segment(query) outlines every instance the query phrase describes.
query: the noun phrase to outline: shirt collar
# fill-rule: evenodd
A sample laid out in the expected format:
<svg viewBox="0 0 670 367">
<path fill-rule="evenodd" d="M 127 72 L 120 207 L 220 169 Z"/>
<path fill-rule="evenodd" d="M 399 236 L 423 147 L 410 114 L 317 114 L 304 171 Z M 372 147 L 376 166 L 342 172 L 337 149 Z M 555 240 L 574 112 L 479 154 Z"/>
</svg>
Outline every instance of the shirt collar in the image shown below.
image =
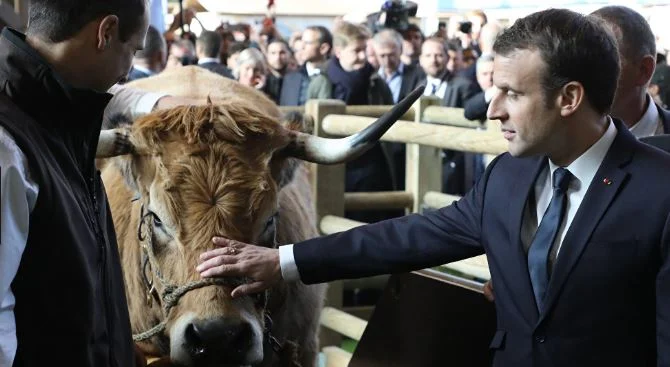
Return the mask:
<svg viewBox="0 0 670 367">
<path fill-rule="evenodd" d="M 154 75 L 155 73 L 151 70 L 147 68 L 141 66 L 135 65 L 134 64 L 132 68 L 150 76 Z"/>
<path fill-rule="evenodd" d="M 605 157 L 617 134 L 617 129 L 611 118 L 608 115 L 608 127 L 602 137 L 586 151 L 574 161 L 566 167 L 573 175 L 577 179 L 572 182 L 570 186 L 584 184 L 588 186 L 592 180 Z M 553 181 L 553 172 L 559 167 L 550 160 L 549 161 L 550 174 Z"/>
<path fill-rule="evenodd" d="M 639 138 L 654 135 L 658 127 L 659 119 L 659 114 L 656 105 L 648 94 L 646 98 L 647 104 L 647 108 L 645 112 L 639 121 L 629 129 L 632 134 L 637 138 Z"/>
<path fill-rule="evenodd" d="M 307 62 L 306 61 L 305 65 L 308 76 L 312 77 L 312 76 L 321 74 L 321 69 L 312 65 L 311 63 Z"/>
<path fill-rule="evenodd" d="M 427 80 L 428 84 L 435 85 L 439 86 L 444 80 L 440 79 L 441 78 L 436 78 L 429 76 L 427 76 Z"/>
<path fill-rule="evenodd" d="M 207 63 L 215 63 L 219 64 L 221 63 L 219 59 L 217 58 L 205 57 L 198 59 L 198 65 L 204 64 Z"/>
<path fill-rule="evenodd" d="M 381 66 L 378 71 L 378 75 L 384 80 L 389 80 L 394 78 L 397 76 L 402 76 L 404 73 L 404 64 L 401 62 L 396 70 L 391 76 L 390 79 L 386 77 L 385 69 Z"/>
</svg>

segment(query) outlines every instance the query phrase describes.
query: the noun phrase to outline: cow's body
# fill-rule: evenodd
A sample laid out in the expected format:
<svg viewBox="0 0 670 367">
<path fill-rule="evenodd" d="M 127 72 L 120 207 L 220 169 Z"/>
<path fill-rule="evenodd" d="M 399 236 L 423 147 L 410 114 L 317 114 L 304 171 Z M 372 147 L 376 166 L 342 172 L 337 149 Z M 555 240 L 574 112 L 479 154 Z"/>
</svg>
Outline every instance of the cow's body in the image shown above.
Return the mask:
<svg viewBox="0 0 670 367">
<path fill-rule="evenodd" d="M 102 170 L 117 233 L 121 258 L 123 266 L 133 333 L 144 331 L 157 324 L 155 305 L 149 306 L 146 299 L 147 289 L 142 276 L 141 268 L 142 254 L 138 237 L 138 228 L 140 221 L 140 203 L 132 201 L 134 194 L 128 187 L 124 178 L 116 166 L 108 165 Z M 301 283 L 282 284 L 272 288 L 267 309 L 274 321 L 272 333 L 280 341 L 290 341 L 298 344 L 301 366 L 314 366 L 318 351 L 318 322 L 326 285 L 306 286 Z M 267 114 L 279 119 L 279 110 L 273 103 L 258 92 L 199 68 L 190 67 L 167 74 L 141 80 L 131 84 L 134 88 L 168 93 L 172 95 L 196 98 L 211 98 L 214 103 L 227 98 L 243 98 Z M 279 220 L 277 224 L 277 242 L 281 244 L 298 242 L 318 235 L 307 166 L 301 162 L 290 181 L 278 193 L 279 211 Z M 141 344 L 145 352 L 158 355 L 166 353 L 168 339 L 152 338 L 148 343 Z M 276 356 L 266 348 L 263 365 L 278 365 Z M 180 308 L 179 312 L 189 311 Z M 203 298 L 202 303 L 210 301 Z"/>
</svg>

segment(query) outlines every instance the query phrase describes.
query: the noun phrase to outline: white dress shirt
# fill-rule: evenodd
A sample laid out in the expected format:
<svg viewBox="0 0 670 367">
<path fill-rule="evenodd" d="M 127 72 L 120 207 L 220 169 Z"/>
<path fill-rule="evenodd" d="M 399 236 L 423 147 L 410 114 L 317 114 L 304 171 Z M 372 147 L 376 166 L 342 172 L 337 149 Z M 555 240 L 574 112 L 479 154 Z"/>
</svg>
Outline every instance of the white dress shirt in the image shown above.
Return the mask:
<svg viewBox="0 0 670 367">
<path fill-rule="evenodd" d="M 636 137 L 639 138 L 663 134 L 663 122 L 660 116 L 656 105 L 651 97 L 647 94 L 647 108 L 640 120 L 628 130 Z"/>
<path fill-rule="evenodd" d="M 0 127 L 0 273 L 0 367 L 11 366 L 15 357 L 17 345 L 14 311 L 15 299 L 10 287 L 13 280 L 16 275 L 27 240 L 29 228 L 29 218 L 37 200 L 39 189 L 38 184 L 31 179 L 26 157 L 16 144 L 14 140 L 4 128 Z M 116 85 L 108 91 L 115 95 L 110 101 L 105 111 L 103 119 L 118 113 L 130 114 L 133 118 L 151 112 L 158 100 L 166 95 L 161 93 L 148 93 Z"/>
<path fill-rule="evenodd" d="M 310 62 L 306 62 L 305 65 L 306 70 L 309 77 L 311 78 L 317 75 L 320 75 L 321 73 L 321 69 L 315 66 Z"/>
<path fill-rule="evenodd" d="M 198 65 L 204 64 L 207 63 L 214 63 L 221 64 L 221 62 L 219 58 L 204 57 L 198 59 Z"/>
<path fill-rule="evenodd" d="M 443 99 L 446 92 L 447 86 L 447 81 L 429 76 L 427 76 L 427 83 L 424 92 L 423 96 L 429 96 L 434 95 L 442 99 Z M 433 89 L 436 91 L 433 93 Z"/>
<path fill-rule="evenodd" d="M 566 233 L 580 206 L 588 188 L 617 134 L 617 130 L 610 118 L 608 128 L 601 138 L 566 168 L 572 173 L 574 177 L 568 189 L 568 199 L 565 216 L 557 237 L 559 244 L 559 250 Z M 553 187 L 551 182 L 554 170 L 559 167 L 549 160 L 549 165 L 538 177 L 535 184 L 536 216 L 524 216 L 522 227 L 522 240 L 527 247 L 550 203 Z M 279 247 L 279 258 L 282 277 L 286 281 L 300 281 L 300 274 L 294 256 L 292 244 Z"/>
<path fill-rule="evenodd" d="M 574 176 L 567 190 L 567 202 L 564 218 L 556 238 L 557 254 L 560 253 L 560 248 L 567 232 L 597 171 L 616 136 L 617 130 L 610 118 L 608 128 L 601 138 L 573 162 L 565 168 Z M 535 195 L 536 201 L 535 216 L 524 216 L 521 236 L 525 249 L 529 247 L 533 237 L 551 201 L 553 190 L 552 180 L 554 171 L 559 167 L 549 159 L 549 165 L 539 175 L 535 183 Z"/>
<path fill-rule="evenodd" d="M 389 88 L 392 93 L 394 103 L 398 103 L 400 92 L 402 85 L 402 80 L 404 72 L 404 64 L 400 62 L 398 69 L 392 73 L 390 77 L 387 77 L 385 69 L 382 67 L 378 70 L 378 74 L 387 84 Z"/>
</svg>

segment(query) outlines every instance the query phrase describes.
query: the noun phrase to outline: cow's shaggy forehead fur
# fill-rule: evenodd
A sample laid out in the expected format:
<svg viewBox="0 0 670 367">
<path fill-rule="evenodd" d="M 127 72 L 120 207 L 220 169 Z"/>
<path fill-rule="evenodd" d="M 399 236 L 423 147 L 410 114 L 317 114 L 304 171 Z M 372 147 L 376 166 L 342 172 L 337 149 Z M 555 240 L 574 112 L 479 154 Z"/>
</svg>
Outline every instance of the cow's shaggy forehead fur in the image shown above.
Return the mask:
<svg viewBox="0 0 670 367">
<path fill-rule="evenodd" d="M 210 243 L 209 239 L 215 234 L 241 240 L 251 241 L 259 214 L 264 214 L 276 205 L 278 186 L 272 172 L 278 172 L 277 162 L 273 158 L 276 151 L 288 143 L 288 134 L 275 119 L 249 107 L 245 101 L 228 101 L 220 105 L 186 106 L 151 114 L 135 122 L 131 139 L 136 149 L 145 161 L 142 166 L 152 166 L 154 172 L 152 185 L 158 188 L 159 202 L 169 219 L 179 231 L 180 241 L 187 243 Z"/>
</svg>

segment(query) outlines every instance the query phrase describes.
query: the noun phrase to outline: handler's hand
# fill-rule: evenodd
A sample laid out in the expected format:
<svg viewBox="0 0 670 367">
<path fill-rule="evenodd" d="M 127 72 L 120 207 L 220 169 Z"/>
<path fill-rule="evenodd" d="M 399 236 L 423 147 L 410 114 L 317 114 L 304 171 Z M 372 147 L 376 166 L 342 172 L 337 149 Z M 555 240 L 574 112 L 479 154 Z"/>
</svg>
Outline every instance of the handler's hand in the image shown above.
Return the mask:
<svg viewBox="0 0 670 367">
<path fill-rule="evenodd" d="M 483 288 L 483 291 L 485 298 L 491 302 L 494 302 L 495 298 L 493 292 L 493 285 L 491 280 L 488 280 L 490 281 L 486 282 Z"/>
<path fill-rule="evenodd" d="M 231 294 L 232 297 L 238 297 L 266 290 L 281 280 L 281 271 L 279 257 L 279 250 L 247 244 L 240 242 L 219 237 L 214 237 L 213 242 L 219 248 L 200 254 L 200 263 L 196 268 L 202 277 L 215 277 L 219 276 L 246 277 L 253 279 L 252 283 L 243 284 L 234 289 Z"/>
</svg>

